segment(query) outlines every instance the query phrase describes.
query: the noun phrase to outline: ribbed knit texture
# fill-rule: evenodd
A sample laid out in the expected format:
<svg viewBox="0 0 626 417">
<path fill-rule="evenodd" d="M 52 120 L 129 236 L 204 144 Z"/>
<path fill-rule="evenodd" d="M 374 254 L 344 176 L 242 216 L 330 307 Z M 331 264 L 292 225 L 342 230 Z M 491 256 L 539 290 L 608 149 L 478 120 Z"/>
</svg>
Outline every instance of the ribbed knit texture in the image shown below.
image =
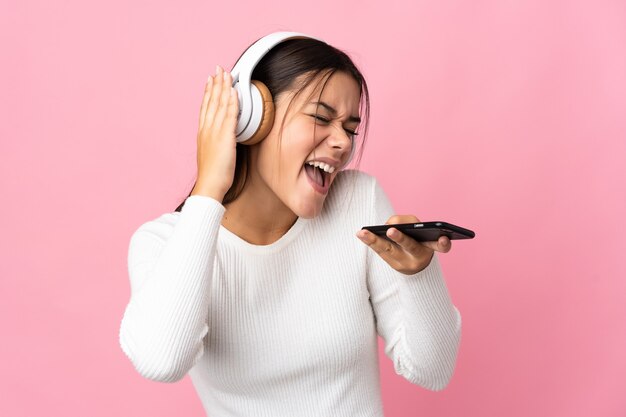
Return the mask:
<svg viewBox="0 0 626 417">
<path fill-rule="evenodd" d="M 180 212 L 167 213 L 140 226 L 131 237 L 128 257 L 131 297 L 122 320 L 119 334 L 121 347 L 142 377 L 172 383 L 189 374 L 209 417 L 308 417 L 357 417 L 383 416 L 378 369 L 377 334 L 385 340 L 385 353 L 393 362 L 396 372 L 410 382 L 430 390 L 444 389 L 453 374 L 461 333 L 461 316 L 449 297 L 436 254 L 427 268 L 411 277 L 394 270 L 355 236 L 361 226 L 385 223 L 394 213 L 390 202 L 374 177 L 351 169 L 337 174 L 321 214 L 313 219 L 299 218 L 289 231 L 274 243 L 263 246 L 249 244 L 219 224 L 226 209 L 216 200 L 202 196 L 189 196 Z"/>
</svg>

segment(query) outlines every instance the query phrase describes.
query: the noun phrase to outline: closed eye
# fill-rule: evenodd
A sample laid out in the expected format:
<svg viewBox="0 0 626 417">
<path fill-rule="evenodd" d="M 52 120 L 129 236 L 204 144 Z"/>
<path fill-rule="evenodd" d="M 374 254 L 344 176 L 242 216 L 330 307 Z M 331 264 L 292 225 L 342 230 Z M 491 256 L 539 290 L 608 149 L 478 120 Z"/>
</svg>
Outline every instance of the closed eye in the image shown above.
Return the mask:
<svg viewBox="0 0 626 417">
<path fill-rule="evenodd" d="M 318 115 L 308 115 L 325 124 L 326 124 L 330 122 L 330 120 L 325 118 Z M 347 133 L 354 137 L 358 135 L 358 133 L 354 131 L 348 129 L 344 129 Z"/>
</svg>

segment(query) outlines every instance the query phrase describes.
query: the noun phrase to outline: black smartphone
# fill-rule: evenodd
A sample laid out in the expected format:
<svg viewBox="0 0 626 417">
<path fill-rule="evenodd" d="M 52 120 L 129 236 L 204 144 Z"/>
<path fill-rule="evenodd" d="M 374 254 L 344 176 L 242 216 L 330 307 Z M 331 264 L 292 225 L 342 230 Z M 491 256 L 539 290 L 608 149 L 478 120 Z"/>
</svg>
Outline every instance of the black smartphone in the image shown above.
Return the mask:
<svg viewBox="0 0 626 417">
<path fill-rule="evenodd" d="M 440 236 L 447 236 L 450 240 L 467 239 L 471 239 L 475 237 L 475 232 L 465 228 L 441 221 L 434 221 L 430 222 L 393 224 L 369 226 L 361 227 L 388 240 L 392 240 L 385 235 L 388 228 L 393 227 L 405 234 L 420 242 L 429 241 L 437 241 Z"/>
</svg>

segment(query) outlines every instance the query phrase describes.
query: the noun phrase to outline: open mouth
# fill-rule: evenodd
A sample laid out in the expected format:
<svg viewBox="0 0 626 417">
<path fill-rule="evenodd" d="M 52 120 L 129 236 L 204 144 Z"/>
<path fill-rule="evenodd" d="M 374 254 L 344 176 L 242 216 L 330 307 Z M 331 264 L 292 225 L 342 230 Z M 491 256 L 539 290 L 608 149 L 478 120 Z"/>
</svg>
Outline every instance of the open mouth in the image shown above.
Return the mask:
<svg viewBox="0 0 626 417">
<path fill-rule="evenodd" d="M 319 192 L 325 194 L 328 189 L 331 175 L 335 168 L 327 164 L 316 161 L 312 161 L 304 163 L 304 168 L 309 181 L 313 187 L 315 189 Z"/>
</svg>

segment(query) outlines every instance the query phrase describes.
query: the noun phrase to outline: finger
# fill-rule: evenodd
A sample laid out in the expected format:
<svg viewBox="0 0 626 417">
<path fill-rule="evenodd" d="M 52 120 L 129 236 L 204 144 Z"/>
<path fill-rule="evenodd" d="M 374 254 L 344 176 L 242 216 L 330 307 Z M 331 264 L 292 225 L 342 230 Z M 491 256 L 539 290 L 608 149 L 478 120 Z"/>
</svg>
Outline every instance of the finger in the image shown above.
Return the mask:
<svg viewBox="0 0 626 417">
<path fill-rule="evenodd" d="M 431 249 L 421 244 L 414 239 L 407 235 L 401 232 L 397 229 L 392 227 L 387 230 L 386 235 L 391 239 L 403 249 L 414 256 L 420 256 L 426 251 L 431 251 Z"/>
<path fill-rule="evenodd" d="M 391 224 L 412 223 L 417 223 L 421 221 L 415 216 L 413 215 L 394 215 L 389 218 L 385 224 Z"/>
<path fill-rule="evenodd" d="M 404 257 L 399 258 L 406 271 L 417 271 L 423 269 L 423 262 L 427 259 L 426 265 L 429 263 L 433 256 L 434 250 L 429 247 L 424 245 L 407 235 L 394 228 L 389 228 L 386 235 L 395 241 L 404 252 Z"/>
<path fill-rule="evenodd" d="M 388 263 L 393 266 L 398 264 L 398 260 L 397 258 L 402 252 L 395 243 L 388 240 L 382 237 L 380 237 L 366 230 L 360 230 L 357 234 L 358 237 Z"/>
<path fill-rule="evenodd" d="M 232 78 L 229 72 L 225 71 L 222 74 L 222 86 L 220 100 L 215 117 L 214 124 L 217 129 L 221 129 L 222 125 L 223 125 L 225 116 L 226 116 L 227 108 L 230 99 L 232 83 L 231 82 Z"/>
<path fill-rule="evenodd" d="M 437 241 L 421 242 L 422 245 L 427 247 L 435 251 L 446 253 L 451 250 L 452 244 L 451 240 L 446 236 L 440 236 Z"/>
<path fill-rule="evenodd" d="M 199 125 L 199 129 L 202 129 L 205 121 L 206 114 L 207 108 L 211 94 L 212 87 L 213 81 L 213 77 L 209 76 L 206 84 L 203 99 L 201 104 L 200 115 Z"/>
<path fill-rule="evenodd" d="M 235 88 L 231 86 L 231 94 L 228 106 L 225 124 L 224 127 L 231 131 L 235 131 L 237 123 L 238 109 L 239 105 L 238 100 L 238 94 Z"/>
<path fill-rule="evenodd" d="M 222 84 L 221 80 L 223 71 L 219 64 L 216 68 L 216 75 L 213 81 L 212 86 L 212 90 L 208 106 L 204 125 L 207 129 L 213 126 L 216 111 L 218 107 L 221 94 Z"/>
</svg>

